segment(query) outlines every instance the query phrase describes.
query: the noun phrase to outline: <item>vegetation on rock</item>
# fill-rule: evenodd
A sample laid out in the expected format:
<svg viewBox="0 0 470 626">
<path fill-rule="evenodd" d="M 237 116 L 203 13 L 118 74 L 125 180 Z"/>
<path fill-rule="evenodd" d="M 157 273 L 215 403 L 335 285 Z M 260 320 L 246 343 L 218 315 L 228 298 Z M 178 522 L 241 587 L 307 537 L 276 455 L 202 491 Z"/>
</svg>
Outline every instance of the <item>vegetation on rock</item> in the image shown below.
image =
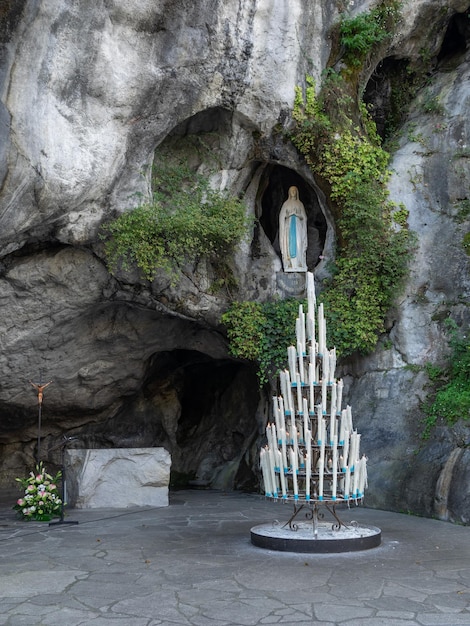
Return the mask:
<svg viewBox="0 0 470 626">
<path fill-rule="evenodd" d="M 427 374 L 434 388 L 434 392 L 429 401 L 423 406 L 426 417 L 423 435 L 424 440 L 428 438 L 438 419 L 442 419 L 446 424 L 451 425 L 461 419 L 470 420 L 470 341 L 468 337 L 459 335 L 457 324 L 451 319 L 447 319 L 447 325 L 451 355 L 446 367 L 427 366 Z"/>
<path fill-rule="evenodd" d="M 155 165 L 153 175 L 153 202 L 143 204 L 123 214 L 103 227 L 105 243 L 105 251 L 110 271 L 114 273 L 120 267 L 127 269 L 135 265 L 140 269 L 147 280 L 154 280 L 157 270 L 162 269 L 175 280 L 182 265 L 204 256 L 213 261 L 232 252 L 234 247 L 247 232 L 248 222 L 245 206 L 239 199 L 212 188 L 208 179 L 194 171 L 185 164 L 164 160 Z"/>
</svg>

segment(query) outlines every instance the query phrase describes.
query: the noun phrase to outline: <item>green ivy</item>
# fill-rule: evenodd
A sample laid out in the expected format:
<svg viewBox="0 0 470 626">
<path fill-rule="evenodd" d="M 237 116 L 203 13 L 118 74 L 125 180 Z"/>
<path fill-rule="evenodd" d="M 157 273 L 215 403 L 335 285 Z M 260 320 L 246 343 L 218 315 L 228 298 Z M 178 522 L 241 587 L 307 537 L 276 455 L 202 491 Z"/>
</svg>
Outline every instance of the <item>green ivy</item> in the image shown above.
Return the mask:
<svg viewBox="0 0 470 626">
<path fill-rule="evenodd" d="M 228 311 L 222 315 L 222 323 L 226 326 L 229 343 L 230 351 L 233 356 L 258 362 L 258 377 L 261 386 L 266 383 L 272 381 L 279 370 L 285 367 L 287 356 L 287 346 L 295 344 L 295 321 L 297 317 L 300 303 L 296 298 L 288 299 L 262 303 L 250 301 L 246 302 L 233 302 Z"/>
<path fill-rule="evenodd" d="M 166 160 L 156 164 L 153 175 L 153 200 L 124 213 L 103 227 L 103 235 L 108 266 L 112 273 L 119 267 L 126 269 L 136 265 L 146 279 L 153 280 L 158 270 L 162 269 L 175 280 L 183 264 L 205 256 L 214 261 L 218 257 L 228 255 L 247 232 L 248 220 L 244 204 L 238 199 L 223 192 L 212 189 L 208 179 L 191 170 L 187 165 Z"/>
<path fill-rule="evenodd" d="M 426 416 L 423 434 L 424 439 L 428 438 L 438 419 L 442 419 L 446 424 L 451 425 L 461 419 L 470 420 L 470 341 L 468 337 L 459 335 L 457 326 L 454 321 L 449 319 L 447 325 L 449 336 L 449 345 L 451 349 L 451 355 L 448 366 L 441 368 L 428 364 L 426 368 L 429 378 L 434 387 L 433 399 L 423 407 Z"/>
<path fill-rule="evenodd" d="M 374 349 L 379 335 L 384 331 L 384 318 L 406 274 L 412 238 L 406 227 L 407 210 L 389 200 L 386 184 L 390 175 L 388 168 L 389 154 L 382 148 L 373 123 L 364 107 L 359 107 L 360 123 L 356 125 L 350 117 L 335 115 L 333 119 L 326 113 L 331 101 L 331 93 L 314 96 L 314 83 L 309 79 L 306 88 L 306 94 L 303 104 L 297 91 L 293 117 L 297 125 L 291 138 L 313 170 L 328 187 L 336 219 L 338 238 L 337 260 L 331 266 L 333 275 L 321 297 L 325 303 L 330 339 L 343 357 L 355 352 L 368 353 Z M 348 86 L 342 77 L 335 76 L 333 90 L 337 94 L 342 90 L 347 96 Z M 330 71 L 327 88 L 330 93 L 332 88 Z"/>
<path fill-rule="evenodd" d="M 394 0 L 385 0 L 368 12 L 361 13 L 353 17 L 344 17 L 340 23 L 340 42 L 344 52 L 344 60 L 348 66 L 358 67 L 362 65 L 370 52 L 385 41 L 389 39 L 399 19 L 402 2 Z"/>
</svg>

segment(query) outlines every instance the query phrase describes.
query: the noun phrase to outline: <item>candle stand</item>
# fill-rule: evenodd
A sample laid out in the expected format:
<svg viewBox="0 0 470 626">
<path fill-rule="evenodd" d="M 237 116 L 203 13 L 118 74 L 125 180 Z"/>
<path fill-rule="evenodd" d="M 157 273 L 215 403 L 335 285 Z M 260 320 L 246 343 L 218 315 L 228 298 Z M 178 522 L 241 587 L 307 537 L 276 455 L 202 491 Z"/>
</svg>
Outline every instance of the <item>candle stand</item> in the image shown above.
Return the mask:
<svg viewBox="0 0 470 626">
<path fill-rule="evenodd" d="M 360 434 L 354 429 L 351 406 L 342 407 L 343 381 L 335 379 L 336 359 L 335 348 L 328 350 L 326 346 L 326 326 L 322 304 L 316 306 L 313 274 L 307 272 L 307 294 L 308 308 L 306 317 L 300 304 L 296 325 L 297 346 L 288 346 L 287 351 L 288 367 L 279 374 L 279 395 L 273 397 L 273 418 L 266 428 L 267 445 L 260 450 L 260 463 L 266 497 L 273 501 L 293 504 L 294 512 L 283 525 L 276 523 L 267 528 L 263 526 L 252 529 L 250 538 L 255 545 L 272 549 L 311 552 L 333 552 L 366 549 L 381 544 L 380 528 L 360 526 L 355 522 L 343 523 L 336 509 L 341 506 L 358 505 L 362 503 L 367 485 L 367 457 L 360 454 Z M 323 522 L 325 509 L 335 520 L 331 526 Z M 308 523 L 298 521 L 302 513 Z"/>
</svg>

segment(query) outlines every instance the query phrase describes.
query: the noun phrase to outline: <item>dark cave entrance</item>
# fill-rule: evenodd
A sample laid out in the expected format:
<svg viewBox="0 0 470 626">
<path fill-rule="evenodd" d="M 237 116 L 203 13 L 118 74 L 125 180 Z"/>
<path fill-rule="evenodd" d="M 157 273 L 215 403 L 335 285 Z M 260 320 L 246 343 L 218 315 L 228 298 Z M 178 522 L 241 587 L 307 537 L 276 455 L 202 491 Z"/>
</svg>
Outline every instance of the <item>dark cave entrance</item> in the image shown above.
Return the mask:
<svg viewBox="0 0 470 626">
<path fill-rule="evenodd" d="M 299 191 L 299 196 L 305 207 L 308 221 L 308 238 L 307 265 L 310 272 L 318 264 L 325 244 L 327 229 L 327 223 L 319 202 L 317 194 L 313 188 L 295 171 L 283 166 L 275 164 L 270 164 L 265 168 L 260 181 L 260 196 L 259 204 L 261 211 L 259 222 L 277 254 L 280 255 L 279 238 L 279 215 L 282 205 L 287 198 L 289 187 L 296 186 Z"/>
<path fill-rule="evenodd" d="M 131 399 L 115 418 L 106 424 L 106 431 L 122 446 L 124 441 L 128 447 L 145 447 L 164 446 L 171 454 L 172 460 L 170 485 L 172 489 L 198 487 L 256 491 L 258 479 L 253 469 L 257 462 L 259 427 L 256 417 L 260 400 L 260 391 L 255 366 L 226 359 L 215 359 L 202 352 L 178 349 L 154 354 L 150 360 L 145 381 L 138 396 Z M 101 435 L 95 431 L 94 446 Z"/>
</svg>

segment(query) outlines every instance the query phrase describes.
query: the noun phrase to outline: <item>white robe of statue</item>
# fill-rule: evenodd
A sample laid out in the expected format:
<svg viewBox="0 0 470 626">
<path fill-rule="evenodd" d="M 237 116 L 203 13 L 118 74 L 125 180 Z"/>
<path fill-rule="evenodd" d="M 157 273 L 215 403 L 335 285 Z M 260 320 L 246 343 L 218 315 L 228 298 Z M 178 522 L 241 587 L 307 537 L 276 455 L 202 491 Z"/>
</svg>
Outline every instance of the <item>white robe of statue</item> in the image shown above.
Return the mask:
<svg viewBox="0 0 470 626">
<path fill-rule="evenodd" d="M 298 187 L 293 186 L 289 188 L 288 198 L 281 207 L 279 218 L 279 240 L 284 272 L 307 272 L 306 256 L 307 246 L 307 215 L 303 204 L 299 199 Z"/>
</svg>

